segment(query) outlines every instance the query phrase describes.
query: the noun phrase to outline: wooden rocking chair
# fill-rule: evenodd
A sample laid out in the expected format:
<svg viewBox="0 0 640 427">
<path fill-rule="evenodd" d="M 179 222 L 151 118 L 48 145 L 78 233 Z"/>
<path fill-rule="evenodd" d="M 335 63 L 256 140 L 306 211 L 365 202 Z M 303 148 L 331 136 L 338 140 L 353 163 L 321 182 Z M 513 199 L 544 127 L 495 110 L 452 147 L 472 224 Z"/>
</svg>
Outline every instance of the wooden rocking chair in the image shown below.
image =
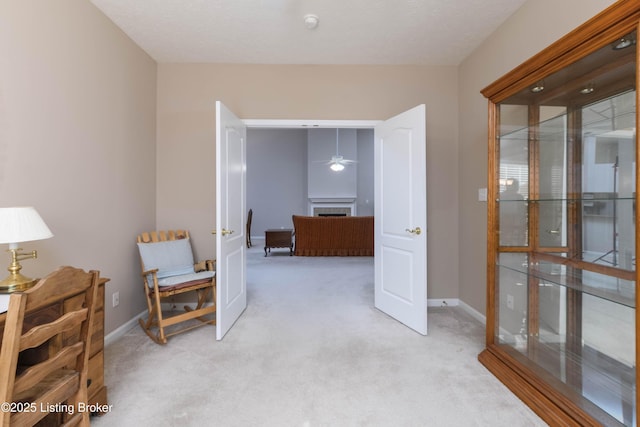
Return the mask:
<svg viewBox="0 0 640 427">
<path fill-rule="evenodd" d="M 210 260 L 194 263 L 188 230 L 171 230 L 141 233 L 137 238 L 137 245 L 139 249 L 144 287 L 148 308 L 147 320 L 139 319 L 140 325 L 150 338 L 159 344 L 165 344 L 168 337 L 207 324 L 215 325 L 215 315 L 213 319 L 202 317 L 216 312 L 216 291 L 215 260 Z M 195 291 L 198 298 L 196 307 L 184 306 L 185 312 L 175 315 L 165 317 L 162 310 L 162 300 L 170 297 Z M 164 328 L 194 319 L 198 321 L 169 333 Z M 212 297 L 212 305 L 205 305 L 210 294 Z"/>
</svg>

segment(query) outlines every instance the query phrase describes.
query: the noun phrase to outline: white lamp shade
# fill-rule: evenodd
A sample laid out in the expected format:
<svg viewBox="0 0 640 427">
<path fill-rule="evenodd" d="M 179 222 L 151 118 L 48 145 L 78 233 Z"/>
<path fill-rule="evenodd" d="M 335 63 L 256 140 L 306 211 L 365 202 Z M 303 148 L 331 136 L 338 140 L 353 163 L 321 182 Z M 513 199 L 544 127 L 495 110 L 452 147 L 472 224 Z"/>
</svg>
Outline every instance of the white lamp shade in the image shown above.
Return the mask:
<svg viewBox="0 0 640 427">
<path fill-rule="evenodd" d="M 53 237 L 53 235 L 36 210 L 32 207 L 12 207 L 10 208 L 0 208 L 0 244 L 25 242 L 45 239 Z"/>
</svg>

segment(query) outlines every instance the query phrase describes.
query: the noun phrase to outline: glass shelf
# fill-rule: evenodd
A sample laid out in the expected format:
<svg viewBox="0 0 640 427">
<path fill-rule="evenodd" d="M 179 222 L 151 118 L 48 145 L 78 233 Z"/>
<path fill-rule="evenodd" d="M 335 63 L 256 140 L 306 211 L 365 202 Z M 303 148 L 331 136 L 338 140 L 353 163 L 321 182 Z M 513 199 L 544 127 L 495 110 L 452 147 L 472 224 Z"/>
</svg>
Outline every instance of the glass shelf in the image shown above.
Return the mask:
<svg viewBox="0 0 640 427">
<path fill-rule="evenodd" d="M 589 295 L 631 308 L 635 308 L 635 282 L 585 270 L 568 267 L 561 264 L 541 261 L 533 265 L 523 263 L 519 266 L 512 263 L 508 265 L 496 264 L 501 268 L 507 269 L 526 276 L 534 277 L 539 280 L 539 286 L 554 285 L 560 286 L 566 289 L 573 289 Z"/>
<path fill-rule="evenodd" d="M 576 203 L 604 202 L 621 201 L 635 201 L 635 197 L 623 197 L 601 198 L 591 198 L 587 197 L 579 198 L 558 198 L 548 197 L 550 198 L 542 197 L 544 198 L 528 199 L 530 198 L 516 199 L 496 199 L 496 202 L 503 203 L 512 203 L 516 202 L 535 203 L 557 202 Z"/>
<path fill-rule="evenodd" d="M 605 423 L 611 421 L 610 417 L 620 423 L 624 423 L 624 411 L 633 411 L 635 400 L 635 366 L 606 357 L 599 351 L 585 344 L 574 351 L 566 344 L 548 340 L 543 337 L 528 336 L 520 341 L 526 343 L 517 348 L 507 342 L 501 342 L 501 347 L 511 354 L 521 354 L 517 358 L 525 365 L 537 372 L 544 371 L 552 376 L 560 383 L 572 390 L 575 394 L 582 397 L 603 409 L 606 415 L 598 417 Z M 528 352 L 532 348 L 536 348 L 535 352 Z"/>
<path fill-rule="evenodd" d="M 538 129 L 541 131 L 539 135 L 539 139 L 556 137 L 566 131 L 566 128 L 555 124 L 562 120 L 556 120 L 564 118 L 560 116 L 540 123 Z M 526 127 L 513 130 L 505 126 L 504 133 L 495 137 L 499 140 L 525 141 L 529 141 L 529 132 L 530 128 Z"/>
</svg>

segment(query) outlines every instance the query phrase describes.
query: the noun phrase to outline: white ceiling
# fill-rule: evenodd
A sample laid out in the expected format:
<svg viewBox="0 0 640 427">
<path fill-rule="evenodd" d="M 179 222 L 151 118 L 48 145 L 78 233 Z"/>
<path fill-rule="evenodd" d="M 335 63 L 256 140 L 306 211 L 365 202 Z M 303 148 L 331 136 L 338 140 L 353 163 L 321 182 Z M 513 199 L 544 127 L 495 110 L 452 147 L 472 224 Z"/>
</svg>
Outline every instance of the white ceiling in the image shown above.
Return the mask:
<svg viewBox="0 0 640 427">
<path fill-rule="evenodd" d="M 392 64 L 457 65 L 527 0 L 90 0 L 135 42 L 158 62 L 258 63 L 265 64 Z M 319 26 L 314 30 L 307 30 L 303 18 L 307 13 L 319 16 Z"/>
</svg>

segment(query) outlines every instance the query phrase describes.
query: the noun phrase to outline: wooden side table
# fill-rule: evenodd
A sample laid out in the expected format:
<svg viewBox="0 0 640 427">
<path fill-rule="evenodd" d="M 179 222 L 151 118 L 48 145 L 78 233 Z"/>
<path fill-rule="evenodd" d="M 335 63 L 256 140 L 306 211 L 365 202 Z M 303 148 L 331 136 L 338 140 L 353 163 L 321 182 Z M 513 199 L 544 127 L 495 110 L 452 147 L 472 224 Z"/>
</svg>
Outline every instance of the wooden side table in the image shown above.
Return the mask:
<svg viewBox="0 0 640 427">
<path fill-rule="evenodd" d="M 292 239 L 293 229 L 269 229 L 265 231 L 265 248 L 265 258 L 272 248 L 289 248 L 290 256 L 294 255 L 293 254 L 293 241 Z"/>
</svg>

